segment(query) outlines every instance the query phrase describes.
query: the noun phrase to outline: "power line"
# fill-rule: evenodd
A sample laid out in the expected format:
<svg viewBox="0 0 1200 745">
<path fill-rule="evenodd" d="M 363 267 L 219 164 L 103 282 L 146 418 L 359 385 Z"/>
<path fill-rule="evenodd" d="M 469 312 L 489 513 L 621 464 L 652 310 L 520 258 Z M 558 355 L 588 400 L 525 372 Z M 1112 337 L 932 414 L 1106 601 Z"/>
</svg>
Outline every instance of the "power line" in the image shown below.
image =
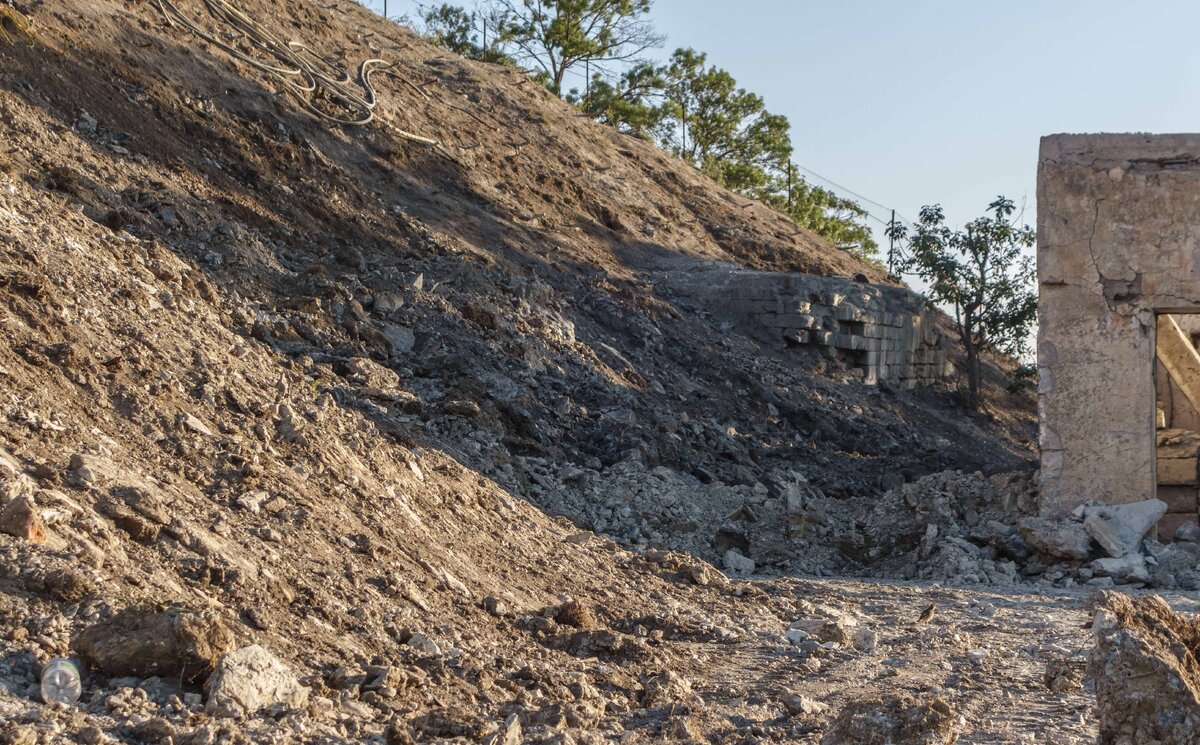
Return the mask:
<svg viewBox="0 0 1200 745">
<path fill-rule="evenodd" d="M 826 177 L 799 163 L 794 163 L 797 167 L 818 179 L 834 187 L 839 190 L 851 195 L 863 202 L 873 205 L 887 212 L 894 211 L 892 208 L 870 199 Z M 911 225 L 912 221 L 906 218 L 897 211 L 896 214 L 904 224 Z M 886 225 L 888 221 L 879 220 Z"/>
</svg>

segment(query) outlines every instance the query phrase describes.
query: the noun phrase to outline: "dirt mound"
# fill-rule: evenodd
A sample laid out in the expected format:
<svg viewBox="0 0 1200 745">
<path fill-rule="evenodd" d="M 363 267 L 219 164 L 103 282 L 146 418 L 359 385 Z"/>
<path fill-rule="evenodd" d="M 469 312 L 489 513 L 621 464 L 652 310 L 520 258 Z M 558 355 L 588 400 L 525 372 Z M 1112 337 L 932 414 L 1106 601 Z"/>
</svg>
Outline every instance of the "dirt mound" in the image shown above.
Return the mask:
<svg viewBox="0 0 1200 745">
<path fill-rule="evenodd" d="M 764 208 L 733 196 L 647 144 L 594 125 L 515 71 L 455 59 L 350 2 L 250 1 L 239 6 L 282 38 L 299 37 L 343 67 L 375 51 L 395 62 L 402 79 L 379 80 L 381 116 L 443 142 L 433 149 L 393 136 L 386 127 L 330 130 L 266 87 L 253 71 L 166 22 L 151 3 L 67 0 L 22 6 L 47 46 L 0 43 L 0 572 L 0 717 L 16 739 L 46 728 L 63 741 L 281 742 L 296 738 L 329 743 L 464 737 L 562 742 L 637 737 L 794 740 L 778 685 L 749 701 L 720 673 L 778 648 L 796 669 L 819 671 L 819 656 L 858 652 L 794 647 L 784 633 L 799 611 L 796 587 L 731 582 L 702 558 L 735 554 L 766 568 L 801 570 L 807 548 L 786 535 L 788 500 L 802 483 L 831 506 L 811 523 L 950 466 L 995 471 L 1019 466 L 1029 451 L 1029 397 L 999 397 L 993 420 L 963 418 L 946 390 L 900 391 L 858 384 L 844 367 L 805 351 L 775 349 L 731 330 L 646 281 L 648 270 L 710 260 L 767 268 L 879 275 Z M 93 671 L 78 709 L 44 711 L 36 699 L 38 667 L 96 628 L 174 628 L 155 613 L 211 618 L 233 630 L 231 674 L 217 681 L 246 721 L 212 721 L 199 679 L 214 655 L 122 668 L 145 651 L 106 646 L 119 658 Z"/>
<path fill-rule="evenodd" d="M 937 698 L 923 701 L 907 695 L 854 701 L 844 708 L 821 741 L 822 745 L 951 745 L 957 741 L 961 728 L 959 717 L 945 701 Z"/>
<path fill-rule="evenodd" d="M 1133 597 L 1105 590 L 1094 599 L 1096 644 L 1089 661 L 1089 672 L 1095 682 L 1101 745 L 1131 745 L 1135 743 L 1156 742 L 1165 745 L 1193 745 L 1200 742 L 1200 667 L 1196 656 L 1200 651 L 1200 624 L 1173 611 L 1165 601 L 1155 596 Z"/>
</svg>

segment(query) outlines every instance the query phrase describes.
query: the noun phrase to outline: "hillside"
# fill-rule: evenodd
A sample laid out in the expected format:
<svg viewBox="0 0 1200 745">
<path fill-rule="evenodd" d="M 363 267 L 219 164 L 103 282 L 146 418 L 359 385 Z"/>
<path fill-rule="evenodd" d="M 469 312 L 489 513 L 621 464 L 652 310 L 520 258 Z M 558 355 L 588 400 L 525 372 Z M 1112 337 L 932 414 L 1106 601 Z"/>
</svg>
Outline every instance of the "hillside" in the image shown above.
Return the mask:
<svg viewBox="0 0 1200 745">
<path fill-rule="evenodd" d="M 94 743 L 89 728 L 132 741 L 274 741 L 355 742 L 416 739 L 481 739 L 515 715 L 533 741 L 608 740 L 632 730 L 640 737 L 794 739 L 815 729 L 779 715 L 787 675 L 813 669 L 807 657 L 772 655 L 793 618 L 849 607 L 833 593 L 788 581 L 733 584 L 707 563 L 736 547 L 768 573 L 873 573 L 836 539 L 863 527 L 886 489 L 949 469 L 994 473 L 1026 466 L 1031 446 L 1031 397 L 995 389 L 991 418 L 964 418 L 944 387 L 910 391 L 863 384 L 821 355 L 768 344 L 679 299 L 662 276 L 707 262 L 881 280 L 877 271 L 642 142 L 590 122 L 515 71 L 454 58 L 351 2 L 249 1 L 240 6 L 282 38 L 298 38 L 347 69 L 371 54 L 396 62 L 395 76 L 376 78 L 381 120 L 440 141 L 435 148 L 402 139 L 384 125 L 340 129 L 313 119 L 256 73 L 166 22 L 153 3 L 65 0 L 20 5 L 45 45 L 0 40 L 0 490 L 12 506 L 27 496 L 48 524 L 45 544 L 0 533 L 0 709 L 12 722 L 42 722 L 26 695 L 36 662 L 63 653 L 80 630 L 130 607 L 203 615 L 279 655 L 313 691 L 307 714 L 229 724 L 191 703 L 148 705 L 121 675 L 96 673 L 91 715 L 51 717 L 61 736 Z M 740 655 L 772 670 L 750 703 L 707 675 Z M 797 483 L 812 491 L 817 528 L 800 544 L 786 537 L 785 497 Z M 884 594 L 881 607 L 907 615 L 923 596 Z"/>
</svg>

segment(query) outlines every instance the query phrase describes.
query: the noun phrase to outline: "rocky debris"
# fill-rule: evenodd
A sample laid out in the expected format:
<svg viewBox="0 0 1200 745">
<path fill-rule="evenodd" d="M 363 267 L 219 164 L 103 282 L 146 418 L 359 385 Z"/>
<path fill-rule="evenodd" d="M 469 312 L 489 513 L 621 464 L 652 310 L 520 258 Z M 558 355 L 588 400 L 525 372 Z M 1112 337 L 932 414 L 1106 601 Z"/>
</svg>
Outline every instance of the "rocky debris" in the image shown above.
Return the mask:
<svg viewBox="0 0 1200 745">
<path fill-rule="evenodd" d="M 962 718 L 941 698 L 918 699 L 906 693 L 878 698 L 870 698 L 853 701 L 841 710 L 822 739 L 821 745 L 951 745 L 956 742 L 963 726 Z"/>
<path fill-rule="evenodd" d="M 659 706 L 685 702 L 692 694 L 692 684 L 681 675 L 673 671 L 668 671 L 647 680 L 641 697 L 641 704 L 648 707 Z"/>
<path fill-rule="evenodd" d="M 130 607 L 111 618 L 84 629 L 72 642 L 72 647 L 92 668 L 114 676 L 157 677 L 195 682 L 212 673 L 222 655 L 231 651 L 235 645 L 234 634 L 227 624 L 214 615 L 182 611 L 164 611 Z"/>
<path fill-rule="evenodd" d="M 1130 745 L 1153 742 L 1168 745 L 1196 745 L 1200 740 L 1200 667 L 1194 652 L 1200 647 L 1200 623 L 1175 613 L 1159 596 L 1133 597 L 1105 590 L 1093 600 L 1095 645 L 1089 660 L 1088 673 L 1095 683 L 1100 745 Z"/>
<path fill-rule="evenodd" d="M 878 642 L 878 636 L 876 632 L 868 627 L 863 627 L 854 632 L 852 639 L 852 643 L 855 649 L 864 653 L 871 653 L 875 652 Z"/>
<path fill-rule="evenodd" d="M 1047 661 L 1043 676 L 1043 682 L 1047 689 L 1056 693 L 1065 693 L 1081 690 L 1084 671 L 1083 666 L 1066 659 L 1052 659 Z"/>
<path fill-rule="evenodd" d="M 1114 558 L 1121 558 L 1127 555 L 1140 553 L 1142 540 L 1167 511 L 1168 505 L 1157 498 L 1133 503 L 1116 505 L 1083 505 L 1075 511 L 1083 516 L 1083 528 Z"/>
<path fill-rule="evenodd" d="M 266 710 L 278 712 L 304 707 L 309 697 L 309 689 L 301 685 L 291 670 L 266 649 L 258 645 L 252 645 L 224 655 L 204 685 L 208 697 L 207 710 L 214 715 L 226 717 L 247 717 Z"/>
<path fill-rule="evenodd" d="M 1037 517 L 1028 517 L 1020 520 L 1019 527 L 1021 536 L 1034 551 L 1052 558 L 1082 561 L 1088 559 L 1092 553 L 1090 533 L 1081 524 Z"/>
<path fill-rule="evenodd" d="M 17 537 L 35 544 L 45 543 L 48 539 L 47 527 L 37 508 L 32 496 L 26 495 L 13 498 L 0 510 L 0 531 Z"/>
<path fill-rule="evenodd" d="M 783 698 L 784 707 L 789 716 L 798 717 L 809 717 L 822 714 L 830 709 L 828 705 L 803 695 L 795 694 L 789 694 Z"/>
</svg>

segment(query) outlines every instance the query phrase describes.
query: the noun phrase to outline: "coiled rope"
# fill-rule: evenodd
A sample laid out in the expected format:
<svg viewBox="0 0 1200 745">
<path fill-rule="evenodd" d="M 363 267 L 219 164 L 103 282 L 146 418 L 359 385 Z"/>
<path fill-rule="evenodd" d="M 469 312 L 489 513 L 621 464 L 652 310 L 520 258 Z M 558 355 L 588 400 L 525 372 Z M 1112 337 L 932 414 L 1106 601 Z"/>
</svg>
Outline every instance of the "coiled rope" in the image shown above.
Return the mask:
<svg viewBox="0 0 1200 745">
<path fill-rule="evenodd" d="M 280 81 L 292 92 L 304 110 L 321 120 L 341 126 L 363 126 L 375 120 L 378 98 L 371 78 L 376 72 L 400 78 L 391 68 L 395 65 L 378 58 L 366 59 L 359 67 L 357 84 L 347 73 L 324 60 L 303 43 L 295 41 L 284 42 L 243 13 L 228 0 L 202 0 L 209 14 L 232 32 L 234 42 L 241 40 L 273 58 L 273 63 L 261 61 L 206 30 L 169 0 L 155 0 L 169 24 L 179 23 L 204 40 L 263 73 Z M 315 102 L 323 95 L 338 102 L 350 111 L 349 115 L 336 115 L 320 109 Z M 438 141 L 405 131 L 382 119 L 387 127 L 401 138 L 428 145 L 437 145 Z"/>
</svg>

